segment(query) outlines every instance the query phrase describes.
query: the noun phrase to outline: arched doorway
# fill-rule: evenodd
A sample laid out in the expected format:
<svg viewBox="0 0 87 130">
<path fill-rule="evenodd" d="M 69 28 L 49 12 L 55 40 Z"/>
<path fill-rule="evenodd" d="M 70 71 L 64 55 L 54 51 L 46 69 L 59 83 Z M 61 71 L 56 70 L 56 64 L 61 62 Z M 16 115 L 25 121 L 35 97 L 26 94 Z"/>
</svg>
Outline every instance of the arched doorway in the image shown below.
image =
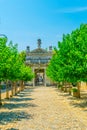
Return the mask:
<svg viewBox="0 0 87 130">
<path fill-rule="evenodd" d="M 35 69 L 35 86 L 39 86 L 44 85 L 44 79 L 45 81 L 44 74 L 44 69 Z"/>
</svg>

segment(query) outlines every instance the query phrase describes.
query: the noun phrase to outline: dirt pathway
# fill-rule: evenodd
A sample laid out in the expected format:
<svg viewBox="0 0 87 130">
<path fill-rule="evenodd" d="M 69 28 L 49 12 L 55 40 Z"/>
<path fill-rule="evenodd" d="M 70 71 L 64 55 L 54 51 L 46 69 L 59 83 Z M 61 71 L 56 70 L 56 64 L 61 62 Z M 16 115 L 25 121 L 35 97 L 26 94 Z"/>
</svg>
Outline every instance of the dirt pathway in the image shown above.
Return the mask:
<svg viewBox="0 0 87 130">
<path fill-rule="evenodd" d="M 77 111 L 77 109 L 75 109 L 72 107 L 71 107 L 67 101 L 69 101 L 59 92 L 58 92 L 57 88 L 51 87 L 39 87 L 32 89 L 28 88 L 16 96 L 10 99 L 9 101 L 5 101 L 5 103 L 2 107 L 0 111 L 0 130 L 87 130 L 86 127 L 86 122 L 87 124 L 85 117 L 82 121 L 81 119 L 81 115 L 83 119 L 83 117 L 82 112 L 80 115 L 80 111 L 78 114 Z M 86 115 L 84 116 L 87 116 L 87 112 Z"/>
</svg>

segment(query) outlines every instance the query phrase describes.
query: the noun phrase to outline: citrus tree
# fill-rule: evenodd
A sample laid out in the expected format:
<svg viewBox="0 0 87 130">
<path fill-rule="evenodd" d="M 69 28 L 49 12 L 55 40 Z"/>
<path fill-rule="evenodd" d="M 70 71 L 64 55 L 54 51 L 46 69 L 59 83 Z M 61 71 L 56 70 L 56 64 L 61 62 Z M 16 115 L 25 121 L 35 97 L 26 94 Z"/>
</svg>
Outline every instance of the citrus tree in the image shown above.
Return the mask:
<svg viewBox="0 0 87 130">
<path fill-rule="evenodd" d="M 51 61 L 47 69 L 47 75 L 49 76 L 56 81 L 56 79 L 62 81 L 74 83 L 76 83 L 78 87 L 78 91 L 80 89 L 79 84 L 82 81 L 87 81 L 87 24 L 82 24 L 79 29 L 74 30 L 71 34 L 63 35 L 62 41 L 60 42 L 58 42 L 58 49 L 56 49 L 56 56 L 53 56 Z M 79 92 L 79 96 L 80 98 L 80 94 Z"/>
<path fill-rule="evenodd" d="M 8 52 L 8 49 L 6 45 L 7 39 L 6 37 L 1 37 L 0 40 L 0 106 L 2 104 L 1 99 L 1 81 L 2 81 L 6 80 L 4 79 L 5 71 L 7 67 L 7 63 L 8 53 L 5 52 Z"/>
<path fill-rule="evenodd" d="M 21 64 L 20 71 L 20 76 L 21 86 L 21 90 L 25 89 L 24 88 L 24 82 L 29 81 L 33 80 L 31 79 L 34 78 L 34 75 L 30 67 L 26 66 L 25 64 Z"/>
</svg>

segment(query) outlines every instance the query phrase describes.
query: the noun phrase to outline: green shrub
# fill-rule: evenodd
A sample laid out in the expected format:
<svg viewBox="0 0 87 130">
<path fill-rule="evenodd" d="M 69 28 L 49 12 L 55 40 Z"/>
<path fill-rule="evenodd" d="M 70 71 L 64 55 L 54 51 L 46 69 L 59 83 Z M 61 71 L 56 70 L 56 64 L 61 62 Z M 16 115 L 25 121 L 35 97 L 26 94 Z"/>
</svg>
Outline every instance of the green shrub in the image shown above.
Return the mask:
<svg viewBox="0 0 87 130">
<path fill-rule="evenodd" d="M 63 86 L 62 85 L 58 85 L 58 88 L 62 88 Z"/>
<path fill-rule="evenodd" d="M 71 91 L 74 92 L 78 92 L 78 89 L 76 88 L 72 88 Z"/>
</svg>

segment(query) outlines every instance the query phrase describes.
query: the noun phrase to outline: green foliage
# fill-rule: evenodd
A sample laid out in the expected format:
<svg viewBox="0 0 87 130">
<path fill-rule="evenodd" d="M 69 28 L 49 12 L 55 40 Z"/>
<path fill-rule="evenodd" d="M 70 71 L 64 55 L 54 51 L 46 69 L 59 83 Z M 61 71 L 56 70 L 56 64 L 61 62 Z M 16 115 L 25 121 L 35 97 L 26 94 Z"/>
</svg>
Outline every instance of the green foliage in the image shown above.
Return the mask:
<svg viewBox="0 0 87 130">
<path fill-rule="evenodd" d="M 78 92 L 78 89 L 76 88 L 72 88 L 71 91 L 74 92 Z"/>
<path fill-rule="evenodd" d="M 70 82 L 72 83 L 82 81 L 87 81 L 87 26 L 86 24 L 82 24 L 79 29 L 77 29 L 70 34 L 64 35 L 63 36 L 62 41 L 60 42 L 58 42 L 58 49 L 55 49 L 55 53 L 52 58 L 47 69 L 47 76 L 49 76 L 52 80 L 57 81 L 61 81 L 59 82 L 64 81 Z"/>
<path fill-rule="evenodd" d="M 1 82 L 4 78 L 4 74 L 7 67 L 7 64 L 6 64 L 8 56 L 8 49 L 6 45 L 6 39 L 4 38 L 0 38 L 0 80 Z"/>
<path fill-rule="evenodd" d="M 24 62 L 26 57 L 26 53 L 27 52 L 23 51 L 19 53 L 19 55 L 22 61 Z"/>
<path fill-rule="evenodd" d="M 17 46 L 19 45 L 15 44 L 13 45 L 12 41 L 11 40 L 8 46 L 6 44 L 6 39 L 2 38 L 0 38 L 0 81 L 9 80 L 14 81 L 21 80 L 28 81 L 26 80 L 31 80 L 33 78 L 33 74 L 30 68 L 24 65 L 25 56 L 25 52 L 21 52 L 19 55 Z"/>
<path fill-rule="evenodd" d="M 30 68 L 31 67 L 29 67 L 24 64 L 22 64 L 20 68 L 20 80 L 27 81 L 33 80 L 32 79 L 34 76 Z"/>
<path fill-rule="evenodd" d="M 52 58 L 46 71 L 47 76 L 49 77 L 54 81 L 55 81 L 59 82 L 63 80 L 62 70 L 61 69 L 59 65 L 60 60 L 58 58 L 58 54 L 60 53 L 56 53 L 56 51 Z"/>
</svg>

